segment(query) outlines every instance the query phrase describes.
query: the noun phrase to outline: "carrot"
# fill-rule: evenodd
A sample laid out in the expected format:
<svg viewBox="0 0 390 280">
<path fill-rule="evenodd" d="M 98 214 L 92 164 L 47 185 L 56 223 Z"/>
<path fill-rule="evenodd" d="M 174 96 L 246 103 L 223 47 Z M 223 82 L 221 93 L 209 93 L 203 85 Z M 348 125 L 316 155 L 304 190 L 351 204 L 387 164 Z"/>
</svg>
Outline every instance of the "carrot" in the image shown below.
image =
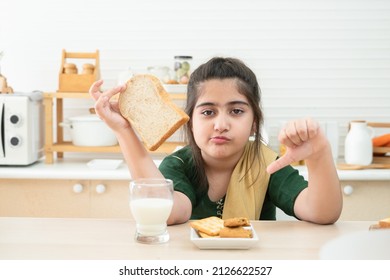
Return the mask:
<svg viewBox="0 0 390 280">
<path fill-rule="evenodd" d="M 373 138 L 372 141 L 374 147 L 382 147 L 388 145 L 386 144 L 390 144 L 390 133 L 388 134 L 386 134 L 376 137 Z"/>
</svg>

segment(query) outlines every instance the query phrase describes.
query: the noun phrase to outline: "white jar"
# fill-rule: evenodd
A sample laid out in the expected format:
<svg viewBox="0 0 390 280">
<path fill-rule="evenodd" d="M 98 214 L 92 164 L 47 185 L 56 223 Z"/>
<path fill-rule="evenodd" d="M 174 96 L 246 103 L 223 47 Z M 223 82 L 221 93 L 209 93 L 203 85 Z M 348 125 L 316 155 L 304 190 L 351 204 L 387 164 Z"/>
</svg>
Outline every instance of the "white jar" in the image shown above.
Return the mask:
<svg viewBox="0 0 390 280">
<path fill-rule="evenodd" d="M 372 140 L 373 132 L 372 128 L 368 127 L 366 121 L 352 121 L 350 124 L 350 129 L 346 137 L 345 142 L 345 161 L 347 164 L 362 165 L 368 165 L 372 163 L 373 157 L 373 149 Z"/>
</svg>

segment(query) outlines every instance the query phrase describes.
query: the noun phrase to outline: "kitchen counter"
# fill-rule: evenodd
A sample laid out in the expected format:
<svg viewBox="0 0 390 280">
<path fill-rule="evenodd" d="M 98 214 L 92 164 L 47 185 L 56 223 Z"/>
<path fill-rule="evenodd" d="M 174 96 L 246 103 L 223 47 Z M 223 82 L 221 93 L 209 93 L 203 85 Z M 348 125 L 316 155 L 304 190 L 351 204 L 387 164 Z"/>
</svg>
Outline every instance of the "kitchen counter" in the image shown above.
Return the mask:
<svg viewBox="0 0 390 280">
<path fill-rule="evenodd" d="M 87 163 L 92 159 L 66 158 L 58 159 L 52 164 L 46 164 L 43 159 L 31 165 L 23 167 L 21 166 L 0 166 L 0 178 L 6 178 L 11 179 L 15 178 L 22 179 L 82 179 L 91 180 L 95 179 L 116 180 L 129 180 L 131 177 L 126 164 L 124 162 L 120 164 L 118 168 L 113 170 L 107 169 L 93 169 L 87 166 Z M 157 164 L 162 161 L 156 160 Z"/>
<path fill-rule="evenodd" d="M 258 243 L 246 250 L 200 250 L 190 241 L 190 228 L 189 223 L 167 227 L 170 234 L 170 242 L 159 245 L 147 245 L 134 242 L 135 222 L 130 219 L 80 219 L 36 218 L 0 218 L 0 259 L 16 260 L 41 259 L 47 260 L 52 259 L 78 259 L 117 259 L 160 260 L 195 259 L 199 260 L 214 259 L 248 260 L 283 259 L 319 259 L 319 253 L 322 246 L 332 239 L 342 235 L 360 231 L 368 232 L 368 227 L 374 223 L 370 221 L 348 222 L 338 222 L 332 225 L 319 225 L 298 221 L 251 221 L 259 239 Z"/>
<path fill-rule="evenodd" d="M 43 159 L 36 163 L 26 167 L 4 166 L 0 166 L 0 178 L 35 179 L 85 179 L 90 180 L 94 179 L 117 180 L 129 180 L 131 177 L 127 167 L 125 163 L 122 163 L 116 170 L 110 170 L 92 169 L 87 166 L 87 162 L 91 159 L 66 158 L 57 160 L 52 164 L 45 164 Z M 338 173 L 340 180 L 345 181 L 355 180 L 364 181 L 383 181 L 390 180 L 390 169 L 367 169 L 363 170 L 338 170 Z M 305 166 L 296 166 L 295 168 L 307 179 L 307 170 Z M 154 159 L 157 166 L 161 163 L 161 159 Z"/>
<path fill-rule="evenodd" d="M 343 181 L 385 181 L 389 180 L 390 182 L 390 169 L 363 169 L 361 170 L 337 170 L 338 175 L 340 180 Z M 303 176 L 307 179 L 308 174 L 306 166 L 294 166 L 300 173 Z M 390 183 L 389 186 L 390 188 Z"/>
<path fill-rule="evenodd" d="M 86 165 L 92 159 L 80 158 L 64 158 L 56 161 L 52 164 L 45 164 L 43 160 L 26 167 L 0 167 L 0 216 L 26 217 L 87 218 L 129 218 L 128 197 L 128 188 L 131 177 L 127 165 L 123 162 L 115 170 L 99 169 L 92 169 Z M 373 169 L 371 170 L 338 170 L 340 185 L 344 198 L 343 209 L 340 220 L 376 220 L 387 217 L 390 212 L 390 169 Z M 277 220 L 295 219 L 277 209 Z M 296 167 L 303 176 L 307 179 L 307 170 L 305 166 Z M 161 159 L 155 158 L 156 165 L 161 164 Z"/>
</svg>

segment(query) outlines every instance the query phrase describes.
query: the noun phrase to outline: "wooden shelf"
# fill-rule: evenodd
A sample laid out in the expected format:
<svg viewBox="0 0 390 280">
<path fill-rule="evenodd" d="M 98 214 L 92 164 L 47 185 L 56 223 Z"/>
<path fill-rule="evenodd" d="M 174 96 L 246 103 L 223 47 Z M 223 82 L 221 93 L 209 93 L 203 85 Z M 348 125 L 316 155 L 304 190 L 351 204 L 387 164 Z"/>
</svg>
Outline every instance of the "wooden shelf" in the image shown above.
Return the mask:
<svg viewBox="0 0 390 280">
<path fill-rule="evenodd" d="M 90 93 L 80 92 L 50 92 L 46 93 L 43 93 L 44 98 L 56 98 L 61 99 L 68 98 L 85 99 L 89 99 L 92 97 L 88 94 Z M 171 99 L 176 100 L 186 100 L 186 93 L 169 93 Z"/>
<path fill-rule="evenodd" d="M 375 164 L 390 164 L 390 147 L 373 147 L 373 161 L 371 161 Z M 376 122 L 368 122 L 367 125 L 374 128 L 390 128 L 390 123 Z"/>
<path fill-rule="evenodd" d="M 90 146 L 86 147 L 82 146 L 76 146 L 69 142 L 64 142 L 60 144 L 56 143 L 47 148 L 47 152 L 98 152 L 96 153 L 103 152 L 108 152 L 117 153 L 121 152 L 119 145 L 111 146 L 95 146 L 97 147 Z M 155 151 L 150 151 L 150 153 L 157 154 L 169 154 L 173 152 L 178 146 L 182 146 L 184 144 L 181 142 L 167 142 L 162 145 Z"/>
<path fill-rule="evenodd" d="M 45 155 L 45 163 L 50 164 L 54 163 L 54 153 L 56 153 L 58 158 L 63 158 L 63 152 L 83 152 L 106 153 L 120 153 L 121 151 L 119 146 L 105 146 L 93 147 L 75 146 L 70 142 L 64 141 L 63 134 L 63 128 L 59 125 L 63 120 L 63 99 L 68 98 L 89 99 L 90 97 L 89 93 L 83 92 L 48 92 L 43 94 L 45 111 L 45 126 L 46 130 L 45 135 L 45 145 L 44 149 Z M 157 149 L 158 150 L 149 153 L 167 155 L 171 153 L 179 146 L 185 145 L 183 142 L 166 142 Z M 180 100 L 186 98 L 185 93 L 175 93 L 170 95 L 172 99 Z M 56 128 L 57 132 L 54 136 L 53 125 L 54 125 L 53 120 L 54 113 L 53 108 L 56 104 Z"/>
</svg>

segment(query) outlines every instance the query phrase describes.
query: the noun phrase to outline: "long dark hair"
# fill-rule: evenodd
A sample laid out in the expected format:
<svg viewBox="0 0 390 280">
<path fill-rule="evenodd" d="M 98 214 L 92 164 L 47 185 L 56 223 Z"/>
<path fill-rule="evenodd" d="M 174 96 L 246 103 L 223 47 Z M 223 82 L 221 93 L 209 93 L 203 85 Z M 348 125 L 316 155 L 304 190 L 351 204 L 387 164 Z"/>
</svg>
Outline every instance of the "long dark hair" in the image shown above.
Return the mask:
<svg viewBox="0 0 390 280">
<path fill-rule="evenodd" d="M 260 88 L 255 75 L 241 60 L 234 58 L 215 57 L 200 66 L 191 74 L 188 86 L 186 109 L 185 110 L 188 115 L 192 117 L 193 111 L 200 94 L 202 83 L 212 79 L 232 79 L 236 80 L 237 90 L 246 97 L 254 114 L 254 122 L 256 126 L 254 137 L 253 153 L 257 156 L 260 148 L 261 134 L 260 128 L 263 123 L 263 114 L 261 109 L 260 96 Z M 192 118 L 187 124 L 185 128 L 187 140 L 192 152 L 195 168 L 196 179 L 198 184 L 198 194 L 203 193 L 208 190 L 208 182 L 204 167 L 204 163 L 200 150 L 195 141 L 192 130 Z"/>
</svg>

